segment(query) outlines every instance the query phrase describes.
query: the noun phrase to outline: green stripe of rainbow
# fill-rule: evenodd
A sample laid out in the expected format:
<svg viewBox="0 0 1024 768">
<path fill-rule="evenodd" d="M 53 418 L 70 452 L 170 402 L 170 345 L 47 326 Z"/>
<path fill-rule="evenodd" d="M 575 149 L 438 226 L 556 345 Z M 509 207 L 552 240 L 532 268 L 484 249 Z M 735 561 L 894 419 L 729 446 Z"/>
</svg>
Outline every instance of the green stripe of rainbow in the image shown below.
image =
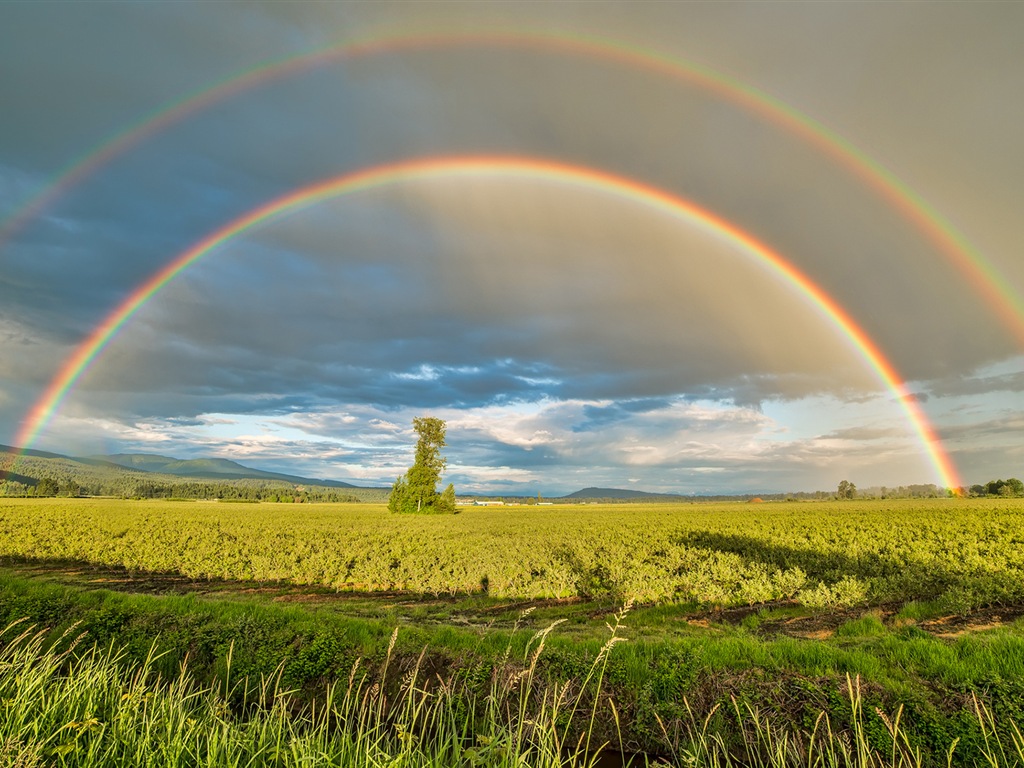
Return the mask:
<svg viewBox="0 0 1024 768">
<path fill-rule="evenodd" d="M 121 132 L 66 168 L 55 180 L 0 224 L 0 249 L 24 225 L 71 188 L 105 164 L 153 134 L 194 113 L 242 91 L 325 64 L 373 54 L 459 46 L 484 46 L 531 47 L 618 62 L 697 85 L 794 133 L 852 172 L 908 218 L 950 261 L 1023 347 L 1024 343 L 1024 301 L 1004 275 L 948 221 L 922 197 L 888 169 L 825 125 L 777 98 L 707 67 L 611 39 L 531 29 L 400 33 L 379 34 L 368 40 L 332 46 L 312 52 L 267 63 L 237 74 L 166 105 Z"/>
<path fill-rule="evenodd" d="M 960 484 L 957 472 L 918 402 L 906 392 L 900 376 L 878 347 L 839 304 L 794 265 L 734 225 L 684 199 L 648 185 L 600 171 L 547 160 L 502 156 L 459 156 L 416 159 L 373 167 L 306 186 L 266 203 L 212 233 L 175 258 L 138 288 L 78 346 L 29 412 L 15 443 L 26 450 L 41 432 L 72 387 L 127 321 L 171 280 L 210 251 L 273 217 L 326 199 L 399 182 L 427 179 L 489 175 L 517 176 L 571 184 L 629 199 L 690 222 L 697 222 L 723 238 L 743 248 L 804 295 L 830 321 L 836 325 L 857 352 L 863 356 L 900 403 L 944 486 L 956 489 Z"/>
</svg>

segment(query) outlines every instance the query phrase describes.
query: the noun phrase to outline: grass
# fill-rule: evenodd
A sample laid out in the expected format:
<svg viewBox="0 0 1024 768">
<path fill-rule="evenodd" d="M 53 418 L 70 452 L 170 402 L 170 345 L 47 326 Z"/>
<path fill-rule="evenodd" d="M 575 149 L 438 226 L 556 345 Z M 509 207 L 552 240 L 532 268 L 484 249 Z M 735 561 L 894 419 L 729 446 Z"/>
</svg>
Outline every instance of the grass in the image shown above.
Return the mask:
<svg viewBox="0 0 1024 768">
<path fill-rule="evenodd" d="M 230 656 L 223 686 L 198 685 L 185 663 L 171 678 L 156 673 L 154 649 L 138 664 L 123 651 L 84 645 L 71 627 L 53 641 L 46 633 L 16 622 L 0 634 L 0 696 L 5 714 L 0 720 L 0 759 L 6 767 L 33 768 L 52 765 L 95 768 L 110 766 L 306 766 L 445 768 L 492 766 L 496 768 L 593 768 L 606 744 L 593 741 L 599 709 L 607 708 L 618 727 L 618 710 L 601 688 L 627 612 L 616 614 L 607 640 L 580 680 L 541 685 L 540 667 L 553 625 L 531 635 L 514 664 L 512 647 L 508 645 L 483 697 L 460 676 L 431 678 L 425 671 L 422 654 L 411 668 L 399 668 L 393 655 L 399 633 L 394 631 L 379 669 L 372 674 L 356 661 L 345 679 L 327 685 L 312 703 L 299 701 L 282 684 L 282 674 L 261 677 L 259 687 L 239 701 L 231 684 Z M 891 715 L 869 706 L 858 678 L 846 677 L 844 691 L 849 715 L 841 726 L 821 711 L 807 729 L 793 729 L 751 703 L 732 698 L 727 706 L 700 711 L 682 699 L 687 715 L 670 727 L 658 717 L 665 752 L 658 764 L 747 768 L 913 768 L 958 762 L 964 749 L 955 738 L 940 755 L 925 753 L 905 729 L 901 707 Z M 1001 723 L 991 709 L 974 699 L 973 764 L 1009 768 L 1024 766 L 1024 738 L 1013 720 Z M 620 764 L 649 764 L 649 757 L 622 754 Z M 717 726 L 722 718 L 737 726 L 729 732 Z"/>
<path fill-rule="evenodd" d="M 904 620 L 910 622 L 917 622 L 939 618 L 949 611 L 940 601 L 923 601 L 913 600 L 904 604 L 895 616 L 899 620 Z"/>
<path fill-rule="evenodd" d="M 86 631 L 89 642 L 100 648 L 118 648 L 117 660 L 125 669 L 144 668 L 158 680 L 175 682 L 185 667 L 191 686 L 216 692 L 242 713 L 249 702 L 266 701 L 266 680 L 289 692 L 289 713 L 323 698 L 326 688 L 344 686 L 354 665 L 373 674 L 390 658 L 391 670 L 404 675 L 417 668 L 428 679 L 459 687 L 458 702 L 451 703 L 461 718 L 484 707 L 495 680 L 531 669 L 530 717 L 548 694 L 579 701 L 574 734 L 589 734 L 591 750 L 605 741 L 631 751 L 681 755 L 701 732 L 731 755 L 743 746 L 743 728 L 768 727 L 772 738 L 807 738 L 821 715 L 840 733 L 852 728 L 847 679 L 859 681 L 868 740 L 877 751 L 886 742 L 884 722 L 876 712 L 903 712 L 902 737 L 934 763 L 959 738 L 956 764 L 970 765 L 984 743 L 972 700 L 989 709 L 998 723 L 1024 722 L 1024 636 L 1012 626 L 945 640 L 911 627 L 886 627 L 872 611 L 843 625 L 832 639 L 821 641 L 761 634 L 726 624 L 669 635 L 663 627 L 673 616 L 660 610 L 635 609 L 625 618 L 578 603 L 550 607 L 548 612 L 582 610 L 587 614 L 571 633 L 562 633 L 572 622 L 484 599 L 485 610 L 516 614 L 513 626 L 497 627 L 401 621 L 402 615 L 388 611 L 375 618 L 355 617 L 313 605 L 278 603 L 235 595 L 229 600 L 191 595 L 139 595 L 81 588 L 9 574 L 0 575 L 0 623 L 25 617 L 60 634 Z M 608 623 L 616 627 L 616 637 L 630 639 L 606 653 Z M 532 658 L 539 635 L 554 624 L 557 630 L 543 634 L 544 653 Z M 461 612 L 469 607 L 463 599 L 454 601 Z M 658 629 L 648 633 L 647 619 Z M 738 719 L 735 705 L 747 713 Z"/>
<path fill-rule="evenodd" d="M 852 637 L 856 638 L 867 637 L 874 637 L 886 635 L 889 631 L 877 613 L 868 613 L 860 618 L 852 621 L 847 622 L 836 629 L 835 633 L 837 637 Z"/>
<path fill-rule="evenodd" d="M 346 681 L 328 684 L 313 702 L 302 702 L 282 686 L 282 673 L 261 678 L 257 689 L 232 687 L 230 651 L 222 687 L 197 685 L 185 663 L 171 679 L 156 673 L 157 654 L 153 648 L 141 663 L 132 663 L 126 651 L 102 650 L 95 645 L 80 653 L 73 626 L 52 641 L 46 633 L 17 622 L 7 627 L 0 657 L 0 694 L 5 712 L 0 721 L 0 756 L 6 766 L 237 766 L 241 765 L 448 766 L 584 766 L 594 764 L 603 745 L 590 743 L 594 714 L 583 731 L 582 692 L 592 690 L 599 700 L 608 655 L 618 640 L 613 631 L 574 695 L 569 685 L 538 689 L 536 673 L 551 626 L 529 637 L 518 665 L 502 665 L 491 678 L 486 696 L 478 696 L 459 676 L 431 679 L 423 667 L 424 653 L 410 669 L 397 668 L 393 655 L 399 631 L 393 631 L 383 660 L 375 676 L 353 663 Z M 510 644 L 505 650 L 504 662 L 514 653 Z"/>
</svg>

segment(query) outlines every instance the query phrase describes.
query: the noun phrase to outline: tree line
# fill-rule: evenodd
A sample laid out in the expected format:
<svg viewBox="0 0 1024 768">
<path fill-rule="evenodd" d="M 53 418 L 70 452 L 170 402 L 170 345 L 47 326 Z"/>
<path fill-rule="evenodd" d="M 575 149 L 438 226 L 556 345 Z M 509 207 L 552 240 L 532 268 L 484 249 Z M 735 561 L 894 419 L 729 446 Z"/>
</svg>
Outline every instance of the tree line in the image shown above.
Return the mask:
<svg viewBox="0 0 1024 768">
<path fill-rule="evenodd" d="M 1006 480 L 999 479 L 990 481 L 985 484 L 977 484 L 973 485 L 968 489 L 970 496 L 1024 497 L 1024 483 L 1019 479 L 1012 477 Z"/>
<path fill-rule="evenodd" d="M 0 484 L 0 497 L 65 497 L 100 496 L 130 499 L 162 499 L 215 500 L 290 503 L 358 502 L 366 500 L 364 497 L 338 489 L 323 487 L 297 487 L 279 483 L 275 484 L 257 480 L 242 480 L 226 482 L 199 482 L 192 480 L 177 482 L 161 482 L 147 481 L 127 482 L 123 479 L 110 483 L 79 481 L 73 478 L 46 476 L 32 482 L 33 478 L 25 478 L 28 482 L 9 480 Z"/>
</svg>

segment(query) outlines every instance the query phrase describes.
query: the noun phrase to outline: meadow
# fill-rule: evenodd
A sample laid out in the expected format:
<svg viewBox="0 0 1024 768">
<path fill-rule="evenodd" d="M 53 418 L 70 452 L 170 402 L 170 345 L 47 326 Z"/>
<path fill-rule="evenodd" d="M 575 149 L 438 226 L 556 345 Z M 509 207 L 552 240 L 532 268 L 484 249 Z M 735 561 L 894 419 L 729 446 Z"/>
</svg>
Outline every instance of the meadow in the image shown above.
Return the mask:
<svg viewBox="0 0 1024 768">
<path fill-rule="evenodd" d="M 0 501 L 0 623 L 14 625 L 0 639 L 0 694 L 9 717 L 0 727 L 0 759 L 11 765 L 282 765 L 560 766 L 593 764 L 599 746 L 674 765 L 823 766 L 1024 765 L 1024 644 L 1023 499 L 957 499 L 776 503 L 576 505 L 466 508 L 456 516 L 401 516 L 371 504 L 278 505 L 96 499 L 7 499 Z"/>
<path fill-rule="evenodd" d="M 91 499 L 4 499 L 0 501 L 0 556 L 71 560 L 121 566 L 131 571 L 173 572 L 192 577 L 264 582 L 282 581 L 356 591 L 407 591 L 432 595 L 485 593 L 498 598 L 604 598 L 648 604 L 681 603 L 726 607 L 790 600 L 811 608 L 847 607 L 897 601 L 940 601 L 950 610 L 959 611 L 1024 599 L 1024 501 L 1017 499 L 866 500 L 841 502 L 467 507 L 457 516 L 390 515 L 382 504 L 281 505 Z"/>
</svg>

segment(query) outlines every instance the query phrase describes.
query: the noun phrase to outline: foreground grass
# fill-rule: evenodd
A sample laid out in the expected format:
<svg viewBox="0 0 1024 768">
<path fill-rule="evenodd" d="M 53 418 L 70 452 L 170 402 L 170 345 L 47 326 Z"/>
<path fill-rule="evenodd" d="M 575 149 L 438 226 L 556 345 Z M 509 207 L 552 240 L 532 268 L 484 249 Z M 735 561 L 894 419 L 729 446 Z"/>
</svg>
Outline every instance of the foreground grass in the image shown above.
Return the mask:
<svg viewBox="0 0 1024 768">
<path fill-rule="evenodd" d="M 566 759 L 566 749 L 589 745 L 588 754 L 606 741 L 617 749 L 663 755 L 682 765 L 695 755 L 704 755 L 697 764 L 761 765 L 745 752 L 783 749 L 787 764 L 814 765 L 805 759 L 826 739 L 838 753 L 862 740 L 868 752 L 895 762 L 890 724 L 899 718 L 898 746 L 904 759 L 945 766 L 951 745 L 954 765 L 1008 765 L 1008 757 L 991 764 L 984 756 L 998 747 L 1014 755 L 1013 722 L 1024 722 L 1024 626 L 1013 625 L 951 639 L 932 637 L 914 627 L 884 626 L 873 613 L 847 622 L 827 641 L 759 637 L 743 625 L 648 636 L 648 627 L 671 619 L 662 608 L 635 608 L 615 634 L 628 640 L 607 653 L 609 610 L 570 637 L 561 634 L 567 623 L 551 614 L 535 621 L 538 610 L 506 629 L 406 623 L 395 636 L 398 617 L 388 608 L 377 618 L 356 618 L 324 609 L 250 601 L 126 594 L 77 588 L 8 574 L 0 576 L 0 625 L 20 619 L 57 629 L 38 647 L 39 653 L 60 635 L 86 633 L 86 642 L 59 663 L 64 670 L 85 647 L 118 648 L 117 654 L 103 654 L 128 681 L 141 669 L 155 688 L 170 686 L 213 709 L 243 737 L 249 728 L 271 728 L 272 716 L 293 718 L 275 725 L 279 739 L 306 739 L 316 714 L 356 682 L 393 703 L 420 690 L 432 707 L 444 691 L 449 730 L 461 749 L 477 748 L 477 734 L 506 743 L 505 730 L 548 718 L 559 745 L 558 759 Z M 84 723 L 99 709 L 80 708 L 63 720 L 57 714 L 29 727 L 41 738 L 71 722 Z M 439 765 L 482 765 L 443 749 L 431 747 Z M 250 752 L 236 765 L 282 765 Z M 65 694 L 58 691 L 28 697 L 27 702 L 61 701 Z M 527 765 L 553 765 L 531 751 Z M 424 734 L 440 733 L 432 723 L 415 742 L 425 748 Z M 133 721 L 149 733 L 167 728 Z M 192 712 L 174 722 L 203 721 Z M 221 765 L 214 761 L 152 764 Z M 364 765 L 360 762 L 316 762 L 304 764 Z M 543 633 L 544 652 L 533 657 Z M 0 700 L 18 698 L 0 690 Z M 998 722 L 999 739 L 989 737 Z M 831 762 L 820 765 L 876 764 Z"/>
<path fill-rule="evenodd" d="M 152 654 L 138 667 L 127 662 L 123 654 L 94 647 L 79 656 L 72 653 L 75 644 L 46 647 L 45 634 L 27 630 L 9 640 L 0 655 L 0 688 L 5 713 L 0 722 L 0 757 L 7 766 L 254 766 L 259 765 L 426 766 L 487 765 L 575 766 L 587 762 L 584 743 L 566 751 L 553 724 L 561 703 L 556 695 L 529 724 L 515 711 L 503 711 L 516 688 L 529 689 L 533 666 L 522 679 L 507 681 L 483 702 L 482 712 L 467 706 L 457 681 L 422 680 L 418 666 L 401 677 L 398 693 L 390 700 L 385 686 L 369 683 L 356 665 L 346 684 L 328 686 L 312 706 L 296 705 L 292 692 L 280 688 L 280 678 L 263 678 L 254 701 L 245 700 L 240 707 L 230 707 L 231 692 L 195 684 L 186 666 L 170 681 L 154 673 Z M 387 680 L 388 654 L 380 676 Z M 543 647 L 539 638 L 534 655 Z"/>
<path fill-rule="evenodd" d="M 490 766 L 497 768 L 594 768 L 604 745 L 591 741 L 608 660 L 614 652 L 623 611 L 583 680 L 540 686 L 538 667 L 550 629 L 532 635 L 519 662 L 495 672 L 483 697 L 461 676 L 429 678 L 419 660 L 411 669 L 388 676 L 397 630 L 379 671 L 373 677 L 355 663 L 346 681 L 328 685 L 311 704 L 295 700 L 294 692 L 282 689 L 280 675 L 262 679 L 253 695 L 233 703 L 232 688 L 196 684 L 186 664 L 170 679 L 155 672 L 153 652 L 137 665 L 118 651 L 82 646 L 72 630 L 48 644 L 47 635 L 17 622 L 0 634 L 0 762 L 20 768 L 55 765 L 97 768 L 105 766 L 323 766 L 439 768 Z M 906 735 L 899 708 L 892 717 L 876 712 L 886 730 L 882 746 L 872 739 L 859 681 L 846 679 L 851 718 L 849 727 L 837 731 L 826 713 L 820 713 L 808 730 L 780 727 L 755 707 L 732 701 L 731 711 L 739 730 L 730 737 L 712 727 L 718 710 L 689 713 L 675 737 L 664 731 L 669 752 L 656 762 L 676 766 L 851 768 L 912 768 L 957 763 L 1010 768 L 1024 765 L 1024 738 L 1013 722 L 998 726 L 991 712 L 975 700 L 974 715 L 982 739 L 974 753 L 957 755 L 958 741 L 951 741 L 943 756 L 928 756 Z M 648 756 L 621 756 L 618 764 L 650 764 Z M 583 690 L 595 689 L 592 709 L 582 708 Z"/>
</svg>

